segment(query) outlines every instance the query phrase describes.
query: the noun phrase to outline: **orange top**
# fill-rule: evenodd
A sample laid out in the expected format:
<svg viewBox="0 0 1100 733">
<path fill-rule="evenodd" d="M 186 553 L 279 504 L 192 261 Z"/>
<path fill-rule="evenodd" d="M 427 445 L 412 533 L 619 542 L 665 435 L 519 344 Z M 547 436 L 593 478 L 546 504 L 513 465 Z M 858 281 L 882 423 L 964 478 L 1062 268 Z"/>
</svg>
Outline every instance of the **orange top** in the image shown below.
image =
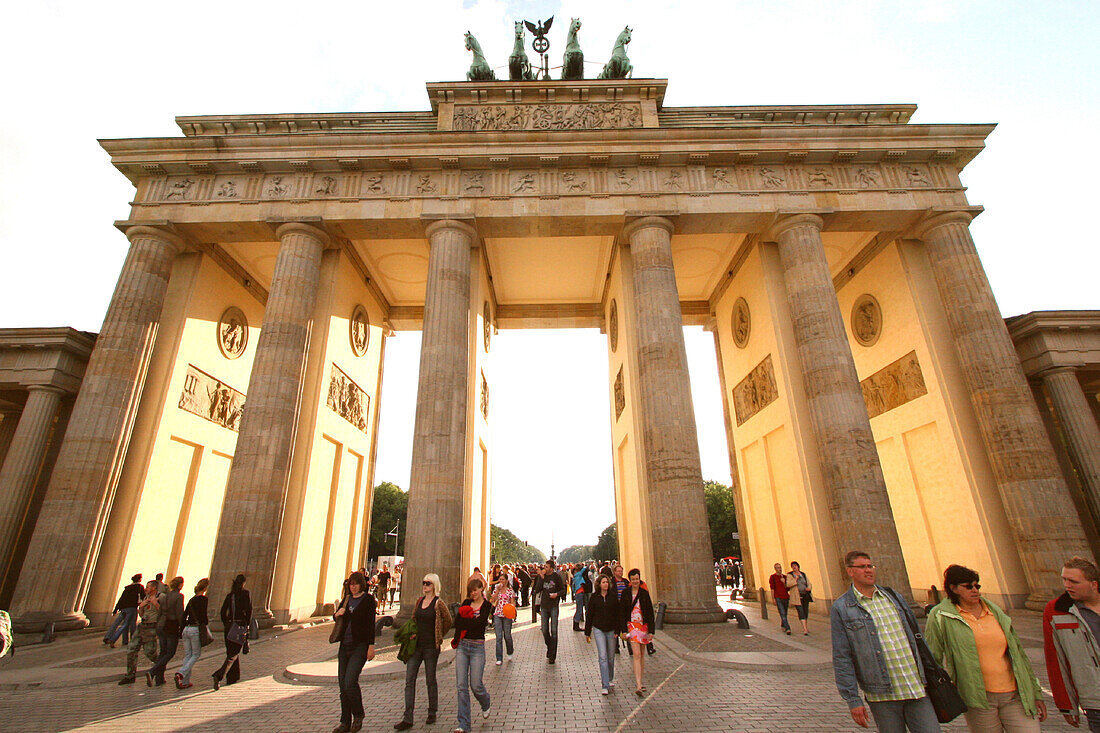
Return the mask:
<svg viewBox="0 0 1100 733">
<path fill-rule="evenodd" d="M 991 693 L 1013 692 L 1018 688 L 1008 655 L 1006 636 L 996 617 L 983 603 L 984 611 L 980 618 L 976 618 L 967 611 L 960 609 L 962 619 L 970 626 L 974 634 L 980 667 L 983 676 L 985 689 Z"/>
</svg>

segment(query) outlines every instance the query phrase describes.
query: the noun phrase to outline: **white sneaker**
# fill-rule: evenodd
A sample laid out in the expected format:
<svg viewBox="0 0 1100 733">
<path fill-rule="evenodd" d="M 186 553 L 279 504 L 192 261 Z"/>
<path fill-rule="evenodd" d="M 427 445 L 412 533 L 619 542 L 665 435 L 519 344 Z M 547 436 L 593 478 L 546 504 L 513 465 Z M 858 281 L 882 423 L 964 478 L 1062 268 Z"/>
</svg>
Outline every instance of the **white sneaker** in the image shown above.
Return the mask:
<svg viewBox="0 0 1100 733">
<path fill-rule="evenodd" d="M 612 680 L 609 684 L 609 689 L 611 689 L 615 687 L 615 682 L 613 681 Z"/>
<path fill-rule="evenodd" d="M 510 661 L 513 659 L 513 655 L 512 653 L 508 653 L 506 656 L 506 658 L 509 662 Z"/>
<path fill-rule="evenodd" d="M 502 665 L 502 661 L 498 660 L 495 662 L 496 666 L 500 666 Z"/>
<path fill-rule="evenodd" d="M 483 719 L 488 719 L 490 715 L 490 708 L 486 708 L 481 711 L 481 715 Z"/>
<path fill-rule="evenodd" d="M 609 694 L 609 688 L 603 688 L 601 691 L 601 695 L 606 696 Z"/>
</svg>

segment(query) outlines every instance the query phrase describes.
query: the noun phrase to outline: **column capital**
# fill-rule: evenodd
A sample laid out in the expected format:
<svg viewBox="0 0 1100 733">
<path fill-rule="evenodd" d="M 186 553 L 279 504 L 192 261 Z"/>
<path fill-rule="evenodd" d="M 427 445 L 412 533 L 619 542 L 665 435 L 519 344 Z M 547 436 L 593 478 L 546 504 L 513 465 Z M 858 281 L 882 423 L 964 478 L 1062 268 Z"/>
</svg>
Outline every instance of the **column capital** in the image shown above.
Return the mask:
<svg viewBox="0 0 1100 733">
<path fill-rule="evenodd" d="M 425 236 L 430 240 L 434 234 L 445 229 L 454 229 L 462 232 L 468 235 L 475 245 L 480 240 L 477 230 L 470 224 L 457 219 L 442 219 L 432 221 L 425 226 Z"/>
<path fill-rule="evenodd" d="M 644 216 L 627 223 L 622 230 L 622 237 L 629 242 L 635 233 L 641 229 L 650 228 L 657 228 L 664 229 L 670 237 L 675 232 L 675 224 L 669 219 L 662 216 Z"/>
<path fill-rule="evenodd" d="M 154 238 L 173 246 L 175 250 L 172 255 L 177 254 L 187 248 L 187 244 L 185 240 L 177 234 L 166 228 L 161 226 L 138 225 L 125 228 L 124 233 L 132 245 L 136 240 L 144 238 Z"/>
<path fill-rule="evenodd" d="M 280 224 L 276 229 L 275 234 L 281 240 L 285 237 L 291 234 L 296 233 L 304 234 L 320 241 L 325 248 L 329 248 L 333 245 L 331 236 L 322 228 L 303 222 L 292 221 Z"/>
<path fill-rule="evenodd" d="M 942 226 L 955 223 L 967 226 L 974 218 L 972 214 L 964 210 L 933 212 L 917 224 L 912 231 L 914 237 L 918 239 L 924 239 L 927 234 L 933 230 Z"/>
<path fill-rule="evenodd" d="M 781 235 L 793 228 L 801 226 L 811 227 L 820 232 L 824 226 L 824 221 L 821 216 L 811 213 L 798 213 L 782 215 L 776 220 L 765 234 L 764 239 L 768 241 L 777 241 Z"/>
<path fill-rule="evenodd" d="M 28 392 L 37 391 L 51 392 L 58 394 L 65 394 L 66 390 L 53 385 L 41 384 L 32 384 L 25 387 Z"/>
<path fill-rule="evenodd" d="M 1044 379 L 1050 376 L 1067 373 L 1077 375 L 1078 367 L 1071 365 L 1057 365 L 1042 370 L 1037 374 L 1040 378 Z"/>
</svg>

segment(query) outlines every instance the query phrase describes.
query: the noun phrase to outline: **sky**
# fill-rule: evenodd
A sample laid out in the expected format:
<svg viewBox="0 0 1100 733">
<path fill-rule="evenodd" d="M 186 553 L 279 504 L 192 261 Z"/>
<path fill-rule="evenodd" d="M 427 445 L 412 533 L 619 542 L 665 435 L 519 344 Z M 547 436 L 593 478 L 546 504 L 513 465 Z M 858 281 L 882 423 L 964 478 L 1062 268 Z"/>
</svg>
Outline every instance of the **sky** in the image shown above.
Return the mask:
<svg viewBox="0 0 1100 733">
<path fill-rule="evenodd" d="M 126 217 L 133 190 L 95 141 L 106 138 L 181 136 L 175 115 L 426 110 L 425 82 L 463 78 L 470 61 L 462 35 L 471 30 L 500 76 L 505 76 L 514 20 L 556 20 L 550 33 L 552 66 L 559 64 L 569 17 L 581 17 L 580 42 L 593 77 L 625 24 L 634 30 L 628 51 L 637 77 L 668 78 L 665 106 L 916 103 L 915 123 L 998 123 L 983 152 L 962 174 L 969 201 L 987 209 L 970 227 L 1004 315 L 1040 309 L 1100 309 L 1100 241 L 1085 215 L 1093 210 L 1100 152 L 1093 140 L 1100 110 L 1100 2 L 1080 2 L 785 0 L 542 2 L 251 2 L 241 0 L 211 8 L 142 2 L 24 2 L 7 9 L 0 92 L 7 112 L 0 116 L 0 327 L 59 326 L 98 331 L 128 244 L 111 223 Z M 605 341 L 597 331 L 501 331 L 494 342 L 493 420 L 495 428 L 493 521 L 542 548 L 592 542 L 614 518 Z M 390 340 L 387 349 L 376 479 L 408 487 L 420 333 L 406 331 Z M 729 483 L 729 468 L 711 336 L 688 327 L 686 337 L 704 477 Z"/>
</svg>

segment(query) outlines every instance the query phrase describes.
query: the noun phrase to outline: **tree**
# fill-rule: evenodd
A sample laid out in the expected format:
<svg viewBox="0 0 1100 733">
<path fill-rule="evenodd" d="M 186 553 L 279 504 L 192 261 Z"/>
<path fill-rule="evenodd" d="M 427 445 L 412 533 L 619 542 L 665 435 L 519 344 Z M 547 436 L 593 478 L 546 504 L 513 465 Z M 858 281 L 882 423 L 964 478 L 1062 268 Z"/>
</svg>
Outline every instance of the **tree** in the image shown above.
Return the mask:
<svg viewBox="0 0 1100 733">
<path fill-rule="evenodd" d="M 491 523 L 490 532 L 491 551 L 490 556 L 491 563 L 511 564 L 522 563 L 545 563 L 546 555 L 536 547 L 530 545 L 519 538 L 511 531 Z"/>
<path fill-rule="evenodd" d="M 376 558 L 385 555 L 393 555 L 404 556 L 405 539 L 407 531 L 407 518 L 408 496 L 401 488 L 389 482 L 382 482 L 374 489 L 367 558 Z M 400 521 L 400 531 L 396 554 L 394 550 L 394 537 L 385 535 L 393 529 Z"/>
<path fill-rule="evenodd" d="M 593 559 L 601 562 L 603 561 L 616 560 L 621 556 L 619 550 L 617 534 L 617 523 L 613 523 L 602 531 L 593 552 Z"/>
<path fill-rule="evenodd" d="M 594 553 L 595 545 L 574 545 L 566 548 L 561 551 L 557 559 L 558 563 L 573 563 L 585 561 L 591 559 Z"/>
<path fill-rule="evenodd" d="M 740 542 L 732 538 L 732 533 L 737 532 L 737 521 L 732 492 L 729 487 L 715 481 L 708 480 L 703 483 L 713 558 L 719 558 L 730 556 L 740 557 Z"/>
</svg>

